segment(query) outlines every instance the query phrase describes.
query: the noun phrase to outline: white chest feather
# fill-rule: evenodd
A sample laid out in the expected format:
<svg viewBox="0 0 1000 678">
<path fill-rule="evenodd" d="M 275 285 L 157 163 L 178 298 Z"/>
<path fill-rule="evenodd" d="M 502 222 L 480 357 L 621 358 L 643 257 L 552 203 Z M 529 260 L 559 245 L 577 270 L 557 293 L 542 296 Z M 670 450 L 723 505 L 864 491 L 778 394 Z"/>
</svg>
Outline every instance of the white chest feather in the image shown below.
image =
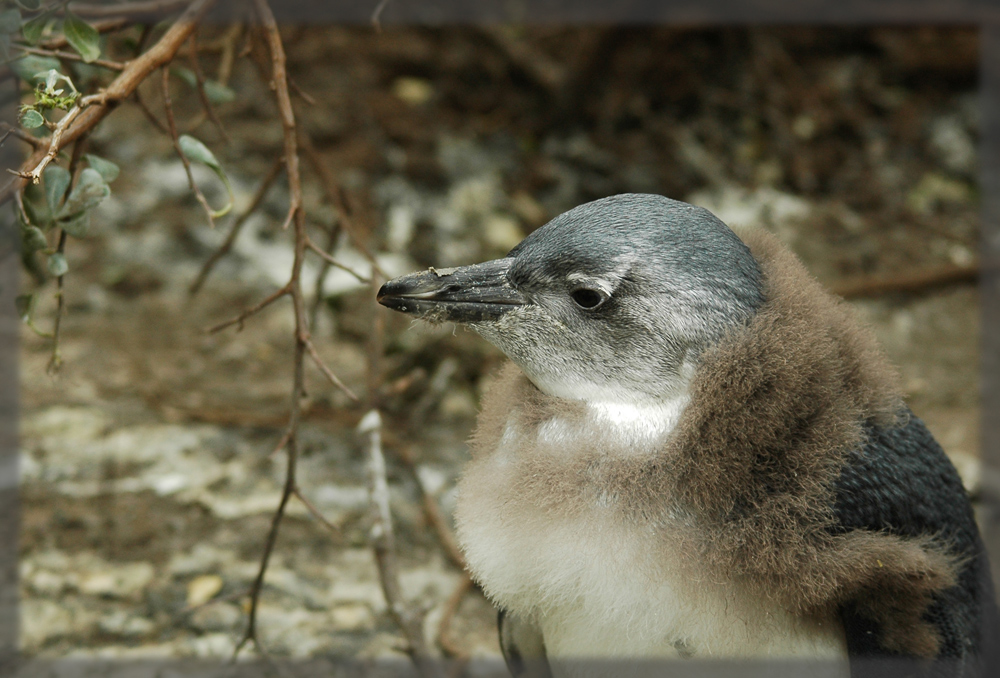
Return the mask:
<svg viewBox="0 0 1000 678">
<path fill-rule="evenodd" d="M 552 484 L 556 499 L 544 497 L 545 483 L 536 476 L 549 473 L 556 479 L 563 464 L 568 474 L 586 464 L 580 455 L 653 455 L 677 422 L 687 402 L 686 397 L 652 408 L 588 403 L 586 417 L 554 416 L 530 427 L 522 427 L 513 413 L 495 449 L 471 461 L 462 479 L 456 517 L 459 538 L 471 570 L 488 595 L 511 613 L 534 620 L 542 630 L 549 658 L 628 657 L 634 658 L 723 657 L 845 657 L 843 632 L 833 619 L 803 619 L 765 601 L 752 599 L 733 582 L 691 577 L 698 568 L 670 549 L 671 524 L 628 523 L 613 504 L 581 498 L 601 495 L 583 486 Z"/>
</svg>

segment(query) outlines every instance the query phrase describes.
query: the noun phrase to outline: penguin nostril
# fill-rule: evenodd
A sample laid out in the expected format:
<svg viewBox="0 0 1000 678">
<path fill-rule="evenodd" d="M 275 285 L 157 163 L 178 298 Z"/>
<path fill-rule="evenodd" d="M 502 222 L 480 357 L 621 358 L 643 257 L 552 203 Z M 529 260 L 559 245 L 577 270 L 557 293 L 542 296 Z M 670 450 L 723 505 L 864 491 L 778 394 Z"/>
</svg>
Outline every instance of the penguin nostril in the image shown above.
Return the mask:
<svg viewBox="0 0 1000 678">
<path fill-rule="evenodd" d="M 602 304 L 605 300 L 606 296 L 597 290 L 583 288 L 572 291 L 571 296 L 577 305 L 584 309 L 591 310 L 596 308 Z"/>
</svg>

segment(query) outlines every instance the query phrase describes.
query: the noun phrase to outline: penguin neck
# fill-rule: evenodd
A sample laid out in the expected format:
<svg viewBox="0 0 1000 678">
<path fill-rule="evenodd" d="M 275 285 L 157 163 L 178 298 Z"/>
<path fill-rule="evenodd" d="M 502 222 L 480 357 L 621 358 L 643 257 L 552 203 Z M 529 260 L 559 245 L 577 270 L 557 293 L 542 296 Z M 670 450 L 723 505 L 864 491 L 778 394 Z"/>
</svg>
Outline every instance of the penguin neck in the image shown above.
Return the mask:
<svg viewBox="0 0 1000 678">
<path fill-rule="evenodd" d="M 690 399 L 686 391 L 671 398 L 655 401 L 630 403 L 622 403 L 595 401 L 586 403 L 588 409 L 594 416 L 596 425 L 604 427 L 607 432 L 627 445 L 641 444 L 645 445 L 659 443 L 674 429 Z"/>
<path fill-rule="evenodd" d="M 555 400 L 576 402 L 584 406 L 587 416 L 582 419 L 574 417 L 572 422 L 558 415 L 541 424 L 538 431 L 540 441 L 566 444 L 576 435 L 591 437 L 598 430 L 605 439 L 625 449 L 648 450 L 662 442 L 676 426 L 690 400 L 689 387 L 695 365 L 685 363 L 675 378 L 665 385 L 665 391 L 660 397 L 622 397 L 623 388 L 619 387 L 610 388 L 593 384 L 560 384 L 536 380 L 525 374 L 541 393 Z"/>
</svg>

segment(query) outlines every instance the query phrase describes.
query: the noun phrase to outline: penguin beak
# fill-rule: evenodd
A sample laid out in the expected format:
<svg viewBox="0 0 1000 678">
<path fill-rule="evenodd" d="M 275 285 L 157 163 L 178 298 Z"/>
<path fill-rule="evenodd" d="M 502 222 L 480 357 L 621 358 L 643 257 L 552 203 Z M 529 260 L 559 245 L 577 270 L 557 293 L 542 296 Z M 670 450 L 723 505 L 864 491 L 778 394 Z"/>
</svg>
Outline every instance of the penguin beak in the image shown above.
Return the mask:
<svg viewBox="0 0 1000 678">
<path fill-rule="evenodd" d="M 438 270 L 434 269 L 405 275 L 386 282 L 377 293 L 377 302 L 388 308 L 436 322 L 470 323 L 495 321 L 510 310 L 528 303 L 527 299 L 509 283 L 507 274 L 515 259 L 509 257 L 469 266 Z"/>
</svg>

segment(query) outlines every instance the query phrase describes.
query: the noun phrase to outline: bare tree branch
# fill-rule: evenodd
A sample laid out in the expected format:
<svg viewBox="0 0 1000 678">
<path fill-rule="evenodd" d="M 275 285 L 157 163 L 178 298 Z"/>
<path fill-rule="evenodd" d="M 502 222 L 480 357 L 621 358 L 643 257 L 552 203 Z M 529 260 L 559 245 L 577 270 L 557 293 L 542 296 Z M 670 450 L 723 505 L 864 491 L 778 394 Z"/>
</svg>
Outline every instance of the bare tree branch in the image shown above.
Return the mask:
<svg viewBox="0 0 1000 678">
<path fill-rule="evenodd" d="M 449 656 L 462 660 L 468 660 L 468 654 L 459 647 L 451 636 L 451 623 L 467 593 L 474 588 L 474 583 L 468 574 L 463 573 L 463 577 L 446 602 L 439 627 L 438 636 L 438 642 L 444 652 Z"/>
<path fill-rule="evenodd" d="M 258 208 L 276 179 L 284 163 L 284 157 L 279 157 L 274 162 L 255 193 L 249 206 L 234 221 L 225 240 L 204 264 L 189 288 L 189 295 L 195 295 L 200 289 L 218 261 L 230 251 L 243 226 L 249 218 Z"/>
<path fill-rule="evenodd" d="M 333 267 L 343 270 L 351 275 L 360 282 L 367 285 L 371 283 L 371 279 L 362 275 L 345 265 L 339 262 L 332 256 L 314 243 L 310 238 L 307 244 L 308 248 L 322 258 L 324 262 Z"/>
<path fill-rule="evenodd" d="M 91 129 L 111 111 L 117 103 L 130 97 L 135 89 L 156 69 L 171 61 L 215 0 L 194 0 L 155 45 L 140 56 L 129 62 L 119 76 L 115 78 L 101 94 L 91 99 L 91 104 L 77 114 L 66 126 L 58 138 L 53 134 L 44 148 L 37 149 L 21 166 L 18 177 L 0 190 L 0 205 L 9 200 L 14 192 L 23 190 L 33 172 L 44 160 L 46 165 L 66 146 Z"/>
<path fill-rule="evenodd" d="M 374 256 L 357 233 L 342 191 L 335 178 L 323 161 L 308 135 L 302 134 L 301 139 L 301 147 L 314 171 L 320 178 L 321 184 L 328 199 L 337 211 L 339 221 L 347 233 L 355 247 L 361 252 L 373 267 L 374 271 L 384 279 L 389 277 L 379 266 Z"/>
<path fill-rule="evenodd" d="M 229 320 L 212 327 L 208 331 L 209 334 L 215 333 L 233 325 L 238 325 L 241 331 L 244 321 L 278 299 L 291 293 L 290 285 L 286 285 L 270 295 L 262 301 L 255 305 L 246 309 L 237 316 Z"/>
<path fill-rule="evenodd" d="M 317 520 L 333 534 L 336 536 L 341 536 L 341 530 L 329 521 L 303 494 L 300 487 L 295 487 L 294 494 L 296 497 Z"/>
<path fill-rule="evenodd" d="M 372 526 L 370 530 L 370 539 L 377 561 L 381 584 L 390 614 L 403 633 L 408 643 L 408 651 L 419 673 L 426 678 L 440 675 L 429 654 L 422 631 L 422 620 L 420 615 L 411 613 L 404 604 L 395 554 L 395 544 L 389 502 L 389 495 L 381 437 L 382 418 L 377 409 L 372 409 L 362 419 L 358 427 L 358 433 L 366 439 L 369 468 L 369 486 L 372 510 Z"/>
<path fill-rule="evenodd" d="M 45 145 L 44 141 L 25 132 L 20 128 L 12 126 L 5 122 L 0 122 L 0 129 L 4 129 L 4 141 L 9 134 L 37 149 Z"/>
<path fill-rule="evenodd" d="M 189 62 L 196 79 L 196 89 L 204 110 L 226 144 L 230 143 L 229 137 L 217 115 L 214 107 L 209 99 L 205 89 L 205 78 L 198 59 L 197 38 L 197 31 L 191 35 L 190 40 Z"/>
<path fill-rule="evenodd" d="M 14 43 L 13 48 L 26 53 L 53 57 L 73 61 L 83 61 L 83 57 L 74 53 L 31 47 Z M 122 71 L 126 67 L 126 63 L 101 59 L 96 59 L 89 62 L 89 64 L 102 67 L 111 70 Z"/>
<path fill-rule="evenodd" d="M 258 575 L 250 592 L 248 623 L 245 631 L 234 652 L 234 658 L 249 641 L 262 650 L 257 634 L 256 622 L 263 580 L 289 497 L 297 491 L 296 470 L 298 455 L 298 434 L 302 413 L 302 397 L 304 393 L 304 362 L 307 351 L 333 382 L 350 393 L 319 359 L 311 342 L 301 283 L 301 271 L 305 259 L 308 237 L 302 201 L 296 122 L 289 94 L 284 47 L 272 12 L 266 0 L 255 0 L 255 6 L 271 56 L 271 86 L 275 93 L 284 134 L 284 161 L 288 178 L 290 207 L 284 226 L 293 225 L 294 247 L 294 260 L 289 281 L 280 292 L 291 296 L 295 321 L 295 345 L 293 361 L 294 374 L 290 402 L 290 409 L 284 449 L 286 453 L 286 474 L 281 500 L 274 514 L 261 559 Z"/>
<path fill-rule="evenodd" d="M 57 306 L 52 336 L 53 343 L 51 356 L 47 368 L 47 372 L 52 375 L 58 372 L 62 362 L 60 350 L 61 322 L 65 309 L 64 274 L 57 277 L 57 288 L 56 292 Z M 82 136 L 74 142 L 73 152 L 68 170 L 70 177 L 75 176 L 86 140 L 86 136 Z M 58 228 L 59 237 L 56 251 L 60 254 L 64 254 L 67 237 L 65 229 Z M 64 200 L 70 195 L 72 182 L 67 185 L 62 199 Z"/>
<path fill-rule="evenodd" d="M 162 93 L 169 132 L 176 152 L 182 162 L 192 191 L 205 212 L 209 222 L 210 226 L 214 228 L 214 211 L 194 179 L 190 161 L 184 153 L 181 147 L 169 91 L 169 70 L 165 68 L 161 70 L 162 76 L 161 81 Z"/>
<path fill-rule="evenodd" d="M 895 293 L 916 293 L 951 284 L 975 283 L 979 276 L 979 265 L 951 266 L 890 276 L 873 276 L 844 280 L 832 287 L 833 292 L 847 299 L 879 296 Z"/>
<path fill-rule="evenodd" d="M 94 4 L 78 2 L 70 3 L 69 9 L 77 15 L 96 18 L 109 17 L 125 17 L 134 18 L 159 15 L 179 9 L 188 4 L 189 0 L 139 0 L 134 2 Z"/>
<path fill-rule="evenodd" d="M 348 396 L 353 402 L 360 402 L 360 400 L 330 369 L 323 361 L 319 355 L 311 339 L 306 341 L 306 347 L 312 360 L 328 379 L 332 383 Z"/>
</svg>

